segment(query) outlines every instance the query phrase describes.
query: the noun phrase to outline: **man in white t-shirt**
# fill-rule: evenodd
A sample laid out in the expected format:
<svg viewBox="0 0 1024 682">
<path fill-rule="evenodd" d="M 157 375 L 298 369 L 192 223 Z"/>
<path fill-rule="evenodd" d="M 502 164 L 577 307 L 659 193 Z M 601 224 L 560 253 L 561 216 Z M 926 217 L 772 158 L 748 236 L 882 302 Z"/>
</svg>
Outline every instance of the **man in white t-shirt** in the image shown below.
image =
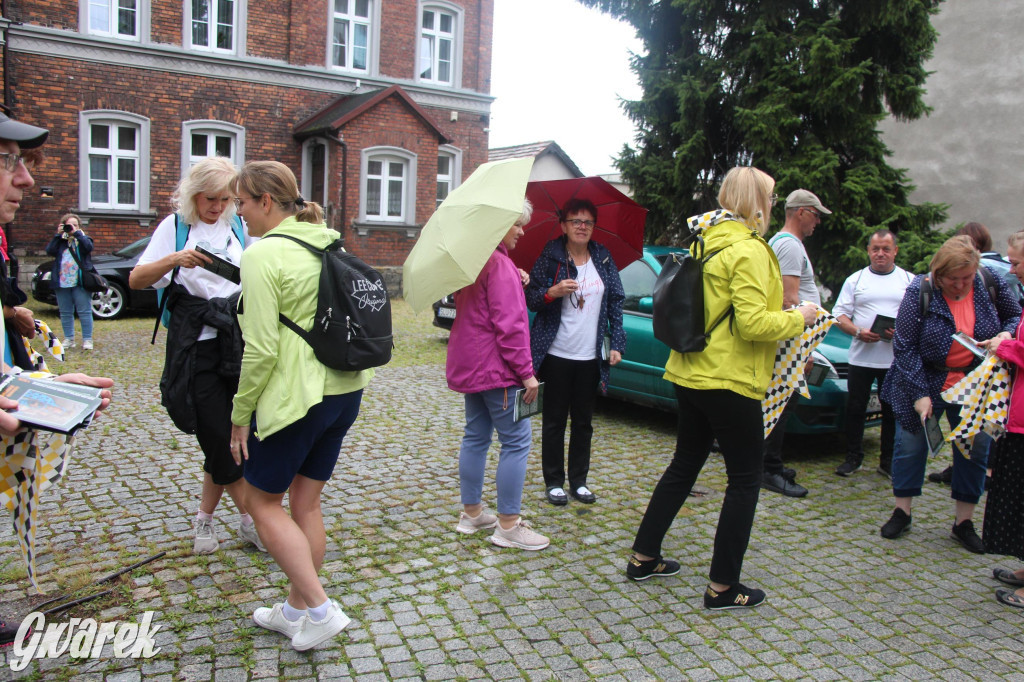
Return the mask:
<svg viewBox="0 0 1024 682">
<path fill-rule="evenodd" d="M 830 210 L 824 207 L 818 197 L 807 190 L 799 189 L 794 191 L 787 197 L 785 210 L 786 220 L 780 231 L 769 240 L 779 262 L 783 284 L 783 309 L 797 306 L 804 300 L 820 305 L 820 295 L 814 279 L 814 272 L 803 244 L 804 240 L 812 234 L 820 222 L 822 214 L 831 214 Z M 805 497 L 808 490 L 795 482 L 796 471 L 783 466 L 782 451 L 785 428 L 788 417 L 798 400 L 795 394 L 789 401 L 774 429 L 765 441 L 764 450 L 764 470 L 761 488 L 792 497 Z"/>
<path fill-rule="evenodd" d="M 892 339 L 894 322 L 905 291 L 914 276 L 894 264 L 898 249 L 896 236 L 888 230 L 882 229 L 872 234 L 868 242 L 869 266 L 852 274 L 843 285 L 833 311 L 841 330 L 854 337 L 849 350 L 848 392 L 846 421 L 847 451 L 846 459 L 836 470 L 837 475 L 848 476 L 861 468 L 864 456 L 862 445 L 865 419 L 872 386 L 876 381 L 879 393 L 893 359 Z M 879 473 L 890 477 L 894 443 L 895 425 L 892 409 L 887 403 L 881 401 L 882 421 Z"/>
</svg>

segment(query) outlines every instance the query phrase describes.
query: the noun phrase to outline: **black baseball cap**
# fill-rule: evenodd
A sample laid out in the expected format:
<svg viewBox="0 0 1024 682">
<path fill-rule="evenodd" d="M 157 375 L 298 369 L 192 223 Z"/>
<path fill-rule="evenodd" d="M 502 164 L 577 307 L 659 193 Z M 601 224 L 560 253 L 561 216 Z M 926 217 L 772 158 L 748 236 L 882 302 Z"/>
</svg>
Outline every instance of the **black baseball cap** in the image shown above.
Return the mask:
<svg viewBox="0 0 1024 682">
<path fill-rule="evenodd" d="M 49 130 L 19 122 L 11 119 L 0 111 L 0 140 L 6 140 L 17 142 L 22 149 L 30 149 L 38 147 L 45 143 L 48 136 Z"/>
</svg>

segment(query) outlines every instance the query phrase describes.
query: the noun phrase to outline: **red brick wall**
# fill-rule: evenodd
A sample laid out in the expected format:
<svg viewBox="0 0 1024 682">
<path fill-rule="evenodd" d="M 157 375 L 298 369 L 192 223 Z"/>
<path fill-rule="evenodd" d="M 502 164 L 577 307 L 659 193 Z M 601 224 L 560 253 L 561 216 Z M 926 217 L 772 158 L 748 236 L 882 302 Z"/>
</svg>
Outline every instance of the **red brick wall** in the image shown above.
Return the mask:
<svg viewBox="0 0 1024 682">
<path fill-rule="evenodd" d="M 7 0 L 7 17 L 13 21 L 33 24 L 50 28 L 69 30 L 77 30 L 79 21 L 79 0 Z"/>
</svg>

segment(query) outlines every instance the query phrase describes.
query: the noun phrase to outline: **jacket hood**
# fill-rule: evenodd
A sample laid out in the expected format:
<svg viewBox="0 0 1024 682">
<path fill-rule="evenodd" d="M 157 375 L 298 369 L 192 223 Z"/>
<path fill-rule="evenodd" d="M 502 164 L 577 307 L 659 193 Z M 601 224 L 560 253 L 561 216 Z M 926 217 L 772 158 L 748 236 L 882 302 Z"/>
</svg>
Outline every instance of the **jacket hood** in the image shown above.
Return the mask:
<svg viewBox="0 0 1024 682">
<path fill-rule="evenodd" d="M 720 209 L 689 219 L 688 223 L 699 219 L 704 226 L 698 236 L 703 239 L 705 254 L 730 246 L 735 243 L 753 236 L 761 237 L 757 232 L 738 220 L 729 212 Z"/>
</svg>

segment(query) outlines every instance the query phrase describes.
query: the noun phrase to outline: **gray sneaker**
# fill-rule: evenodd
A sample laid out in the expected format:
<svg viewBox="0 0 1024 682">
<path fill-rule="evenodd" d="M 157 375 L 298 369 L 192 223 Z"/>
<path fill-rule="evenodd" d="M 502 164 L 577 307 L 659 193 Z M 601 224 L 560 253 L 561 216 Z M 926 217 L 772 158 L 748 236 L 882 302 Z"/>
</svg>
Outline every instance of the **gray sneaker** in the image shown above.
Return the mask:
<svg viewBox="0 0 1024 682">
<path fill-rule="evenodd" d="M 531 529 L 529 523 L 520 518 L 512 528 L 507 530 L 503 529 L 499 523 L 494 528 L 494 533 L 489 540 L 494 544 L 501 547 L 513 547 L 531 551 L 536 551 L 548 547 L 550 543 L 548 538 L 537 533 Z"/>
<path fill-rule="evenodd" d="M 197 519 L 195 525 L 194 554 L 211 554 L 219 549 L 219 544 L 214 529 L 212 520 L 206 521 Z"/>
<path fill-rule="evenodd" d="M 238 536 L 245 542 L 247 542 L 255 546 L 260 552 L 267 552 L 267 550 L 259 537 L 254 524 L 245 524 L 240 522 L 238 529 Z"/>
</svg>

